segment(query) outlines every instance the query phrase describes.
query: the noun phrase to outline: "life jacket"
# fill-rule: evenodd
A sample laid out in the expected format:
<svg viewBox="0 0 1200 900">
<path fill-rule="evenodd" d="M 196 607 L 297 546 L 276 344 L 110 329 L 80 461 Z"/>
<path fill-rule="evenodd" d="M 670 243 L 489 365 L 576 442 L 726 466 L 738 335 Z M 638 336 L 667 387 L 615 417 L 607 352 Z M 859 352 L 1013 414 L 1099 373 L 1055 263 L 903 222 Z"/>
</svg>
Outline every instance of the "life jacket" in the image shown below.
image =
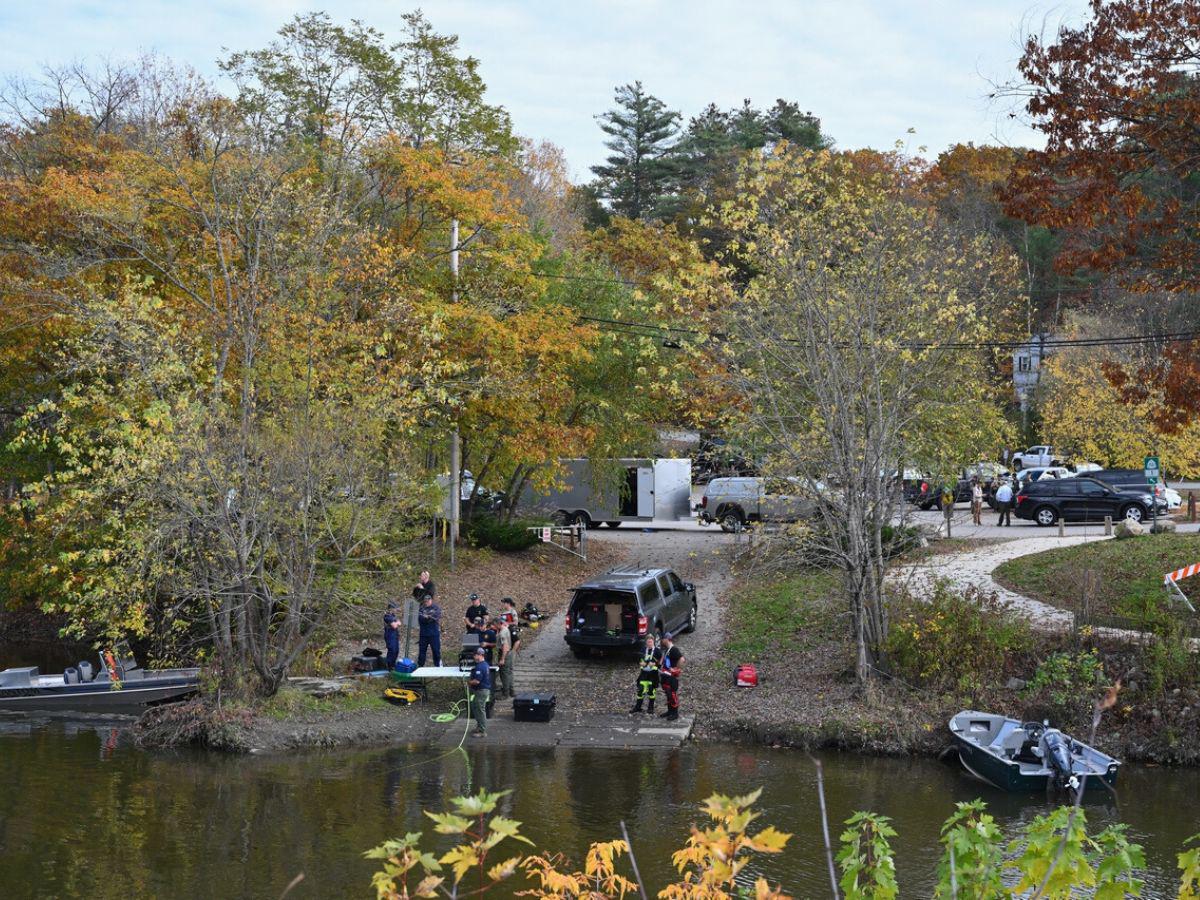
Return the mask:
<svg viewBox="0 0 1200 900">
<path fill-rule="evenodd" d="M 660 667 L 661 651 L 657 649 L 644 651 L 640 663 L 642 673 L 657 673 Z"/>
</svg>

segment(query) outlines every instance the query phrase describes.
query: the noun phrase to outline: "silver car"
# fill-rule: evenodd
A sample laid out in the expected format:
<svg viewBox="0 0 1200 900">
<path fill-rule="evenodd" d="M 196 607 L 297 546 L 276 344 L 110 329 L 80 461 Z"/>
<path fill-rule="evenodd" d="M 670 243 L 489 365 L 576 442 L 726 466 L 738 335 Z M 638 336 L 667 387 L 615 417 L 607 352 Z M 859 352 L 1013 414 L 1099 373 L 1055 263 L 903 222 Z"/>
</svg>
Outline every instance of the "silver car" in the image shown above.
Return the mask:
<svg viewBox="0 0 1200 900">
<path fill-rule="evenodd" d="M 792 522 L 812 516 L 816 509 L 815 501 L 803 495 L 803 487 L 797 479 L 751 477 L 714 478 L 709 484 L 699 506 L 699 520 L 701 524 L 719 523 L 723 531 L 735 531 L 750 522 Z"/>
</svg>

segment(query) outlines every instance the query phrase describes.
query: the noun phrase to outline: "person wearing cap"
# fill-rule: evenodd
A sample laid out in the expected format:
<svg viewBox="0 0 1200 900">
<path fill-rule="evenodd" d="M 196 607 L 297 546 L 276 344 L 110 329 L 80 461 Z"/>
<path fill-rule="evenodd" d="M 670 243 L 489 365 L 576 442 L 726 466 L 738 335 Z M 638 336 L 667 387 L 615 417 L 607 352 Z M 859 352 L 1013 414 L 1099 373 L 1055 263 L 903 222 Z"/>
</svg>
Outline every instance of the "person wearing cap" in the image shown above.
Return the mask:
<svg viewBox="0 0 1200 900">
<path fill-rule="evenodd" d="M 471 690 L 471 708 L 473 717 L 476 723 L 476 728 L 473 734 L 477 737 L 486 737 L 486 707 L 490 698 L 491 686 L 491 672 L 482 647 L 476 649 L 474 656 L 474 665 L 469 676 L 468 683 Z"/>
<path fill-rule="evenodd" d="M 387 611 L 383 617 L 384 627 L 384 641 L 387 649 L 386 658 L 386 665 L 389 672 L 394 670 L 398 657 L 400 647 L 399 638 L 400 618 L 398 614 L 400 606 L 394 601 L 389 603 Z"/>
<path fill-rule="evenodd" d="M 659 717 L 672 721 L 679 718 L 679 692 L 681 669 L 684 659 L 683 653 L 679 648 L 674 646 L 673 636 L 669 633 L 663 635 L 662 642 L 660 672 L 660 683 L 666 697 L 668 710 Z"/>
<path fill-rule="evenodd" d="M 419 636 L 419 644 L 418 667 L 424 667 L 427 653 L 431 653 L 433 665 L 439 668 L 442 664 L 440 642 L 440 625 L 442 612 L 440 606 L 434 602 L 433 595 L 429 594 L 423 594 L 418 612 Z"/>
<path fill-rule="evenodd" d="M 472 593 L 468 599 L 470 603 L 464 615 L 464 621 L 465 627 L 468 632 L 473 632 L 480 629 L 482 619 L 485 623 L 488 616 L 488 609 L 480 600 L 478 594 Z"/>
<path fill-rule="evenodd" d="M 512 641 L 512 647 L 511 651 L 514 655 L 520 647 L 520 623 L 515 600 L 510 597 L 506 597 L 501 600 L 502 607 L 501 618 L 509 630 Z"/>
<path fill-rule="evenodd" d="M 636 702 L 630 713 L 635 714 L 643 712 L 643 703 L 647 702 L 646 712 L 653 716 L 657 691 L 660 681 L 660 669 L 663 652 L 656 647 L 654 634 L 647 634 L 644 650 L 639 662 L 639 670 L 636 685 Z"/>
<path fill-rule="evenodd" d="M 496 657 L 499 685 L 498 696 L 502 698 L 511 698 L 515 696 L 513 685 L 513 647 L 511 633 L 502 616 L 494 616 L 490 630 L 494 635 L 495 646 L 493 652 Z"/>
</svg>

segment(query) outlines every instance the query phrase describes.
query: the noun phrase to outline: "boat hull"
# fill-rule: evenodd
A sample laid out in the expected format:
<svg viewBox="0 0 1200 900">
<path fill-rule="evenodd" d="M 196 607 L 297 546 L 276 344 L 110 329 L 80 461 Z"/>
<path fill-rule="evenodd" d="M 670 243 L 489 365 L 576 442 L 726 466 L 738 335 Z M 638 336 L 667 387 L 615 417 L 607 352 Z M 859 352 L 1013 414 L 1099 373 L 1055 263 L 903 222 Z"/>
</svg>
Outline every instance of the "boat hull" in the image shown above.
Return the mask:
<svg viewBox="0 0 1200 900">
<path fill-rule="evenodd" d="M 1050 785 L 1052 776 L 1045 770 L 1033 773 L 1022 772 L 1020 766 L 1008 763 L 957 735 L 953 735 L 961 763 L 971 774 L 999 789 L 1015 793 L 1044 792 Z M 1100 774 L 1089 773 L 1085 783 L 1087 790 L 1103 788 L 1102 781 L 1110 787 L 1115 786 L 1119 767 L 1111 772 Z"/>
<path fill-rule="evenodd" d="M 196 692 L 200 686 L 197 675 L 180 675 L 166 678 L 148 678 L 128 682 L 118 691 L 108 681 L 8 689 L 0 689 L 0 711 L 13 712 L 66 710 L 104 712 L 135 711 L 146 706 L 178 700 Z"/>
</svg>

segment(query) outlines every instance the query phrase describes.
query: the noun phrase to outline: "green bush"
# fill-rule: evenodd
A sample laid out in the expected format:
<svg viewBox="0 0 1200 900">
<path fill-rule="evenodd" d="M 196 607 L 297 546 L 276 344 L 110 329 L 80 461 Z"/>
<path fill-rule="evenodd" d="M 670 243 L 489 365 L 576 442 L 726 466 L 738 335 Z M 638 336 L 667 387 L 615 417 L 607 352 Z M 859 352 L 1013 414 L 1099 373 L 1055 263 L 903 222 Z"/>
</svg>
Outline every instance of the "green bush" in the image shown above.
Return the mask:
<svg viewBox="0 0 1200 900">
<path fill-rule="evenodd" d="M 1004 608 L 995 596 L 971 587 L 960 593 L 944 581 L 938 581 L 929 595 L 920 598 L 903 594 L 894 610 L 885 646 L 887 657 L 894 671 L 907 681 L 924 685 L 971 692 L 996 681 L 1003 672 L 1008 658 L 1027 650 L 1033 638 L 1027 623 Z"/>
<path fill-rule="evenodd" d="M 465 534 L 476 546 L 488 548 L 500 552 L 515 552 L 527 549 L 538 543 L 539 538 L 536 532 L 528 529 L 542 523 L 525 520 L 502 521 L 491 515 L 483 515 L 472 519 L 466 528 Z"/>
<path fill-rule="evenodd" d="M 1107 683 L 1102 663 L 1095 649 L 1077 651 L 1062 651 L 1051 654 L 1040 662 L 1033 676 L 1024 690 L 1024 696 L 1039 711 L 1059 716 L 1077 714 L 1083 708 L 1090 708 L 1099 689 Z"/>
</svg>

